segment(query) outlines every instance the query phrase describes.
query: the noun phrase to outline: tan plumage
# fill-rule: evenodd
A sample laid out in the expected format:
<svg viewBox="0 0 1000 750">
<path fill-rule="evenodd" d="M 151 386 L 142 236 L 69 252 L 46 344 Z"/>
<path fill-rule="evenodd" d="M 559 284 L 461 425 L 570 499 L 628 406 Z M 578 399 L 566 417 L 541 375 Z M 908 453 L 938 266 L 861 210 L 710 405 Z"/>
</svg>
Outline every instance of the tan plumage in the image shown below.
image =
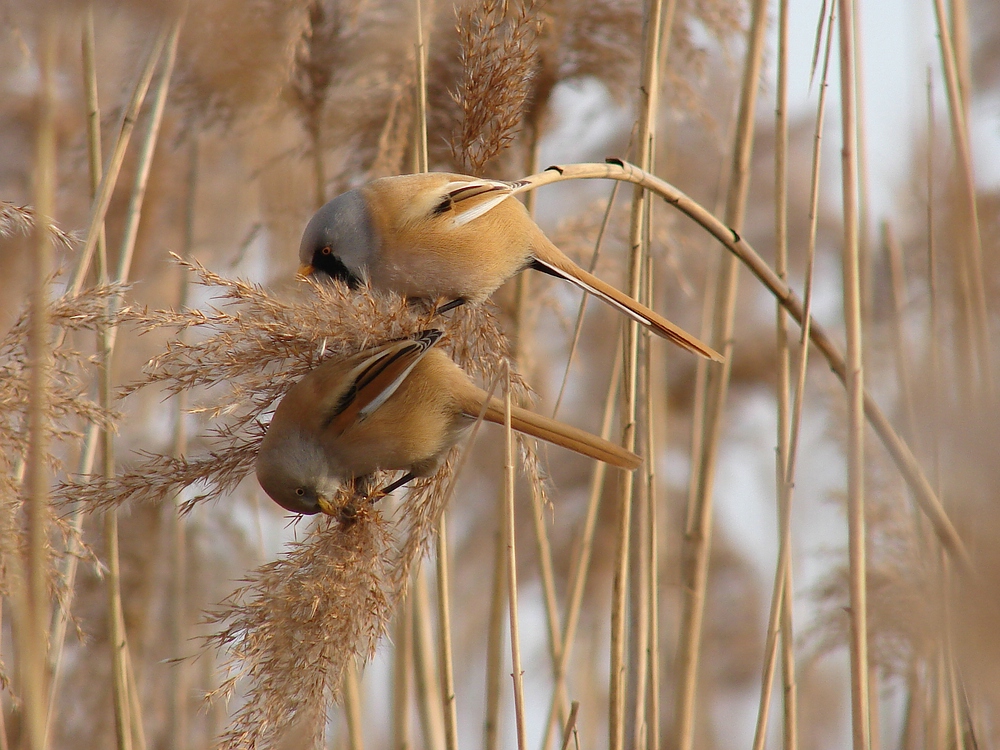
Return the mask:
<svg viewBox="0 0 1000 750">
<path fill-rule="evenodd" d="M 286 509 L 301 513 L 332 512 L 328 501 L 345 480 L 365 477 L 379 470 L 399 470 L 407 472 L 405 479 L 432 475 L 468 427 L 472 425 L 487 403 L 484 420 L 504 424 L 504 405 L 474 385 L 461 368 L 434 346 L 443 334 L 434 329 L 339 360 L 330 360 L 320 365 L 290 389 L 277 408 L 258 453 L 256 475 L 265 492 Z M 642 463 L 638 456 L 616 445 L 578 429 L 513 406 L 510 419 L 513 429 L 631 471 Z"/>
<path fill-rule="evenodd" d="M 451 173 L 427 173 L 381 178 L 342 195 L 322 207 L 306 226 L 300 247 L 301 273 L 308 274 L 318 270 L 353 284 L 366 281 L 376 288 L 387 289 L 411 297 L 480 303 L 508 279 L 529 266 L 566 280 L 604 300 L 657 334 L 690 351 L 718 361 L 722 357 L 710 347 L 636 301 L 576 265 L 549 240 L 514 195 L 523 184 L 479 179 Z"/>
</svg>

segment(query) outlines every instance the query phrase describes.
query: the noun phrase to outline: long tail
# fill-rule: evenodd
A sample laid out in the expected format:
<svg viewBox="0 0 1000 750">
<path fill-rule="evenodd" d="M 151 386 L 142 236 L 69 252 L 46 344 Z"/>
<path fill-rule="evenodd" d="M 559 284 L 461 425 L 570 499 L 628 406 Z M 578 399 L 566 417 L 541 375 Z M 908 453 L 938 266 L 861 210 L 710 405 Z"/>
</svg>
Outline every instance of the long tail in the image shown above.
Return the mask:
<svg viewBox="0 0 1000 750">
<path fill-rule="evenodd" d="M 512 405 L 511 414 L 511 426 L 515 430 L 620 468 L 634 470 L 640 466 L 643 461 L 640 457 L 624 448 L 585 431 Z M 491 398 L 484 416 L 484 420 L 503 425 L 505 421 L 505 411 L 503 402 L 495 398 Z M 480 391 L 482 398 L 479 402 L 480 406 L 486 394 Z"/>
<path fill-rule="evenodd" d="M 536 269 L 566 280 L 603 300 L 658 335 L 691 352 L 716 361 L 723 361 L 723 357 L 709 346 L 648 308 L 578 266 L 547 240 L 543 243 L 536 243 L 533 265 Z"/>
</svg>

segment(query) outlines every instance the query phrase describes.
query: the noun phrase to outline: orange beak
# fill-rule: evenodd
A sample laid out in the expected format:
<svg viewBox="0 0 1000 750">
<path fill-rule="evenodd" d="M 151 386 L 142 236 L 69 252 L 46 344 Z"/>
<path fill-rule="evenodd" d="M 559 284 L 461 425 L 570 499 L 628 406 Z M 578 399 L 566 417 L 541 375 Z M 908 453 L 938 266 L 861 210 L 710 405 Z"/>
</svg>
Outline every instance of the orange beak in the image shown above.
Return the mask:
<svg viewBox="0 0 1000 750">
<path fill-rule="evenodd" d="M 334 506 L 327 498 L 321 496 L 316 499 L 322 513 L 335 517 L 339 515 L 339 509 Z"/>
<path fill-rule="evenodd" d="M 297 276 L 300 278 L 306 278 L 310 276 L 314 271 L 314 267 L 312 265 L 306 264 L 300 266 L 297 272 Z"/>
</svg>

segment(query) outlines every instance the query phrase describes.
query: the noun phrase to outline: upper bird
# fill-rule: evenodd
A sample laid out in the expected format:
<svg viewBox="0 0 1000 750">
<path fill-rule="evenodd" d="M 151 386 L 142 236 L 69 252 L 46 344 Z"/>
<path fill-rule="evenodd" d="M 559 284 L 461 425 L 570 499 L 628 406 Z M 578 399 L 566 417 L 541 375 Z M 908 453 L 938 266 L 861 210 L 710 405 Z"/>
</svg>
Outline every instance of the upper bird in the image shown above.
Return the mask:
<svg viewBox="0 0 1000 750">
<path fill-rule="evenodd" d="M 526 184 L 480 179 L 457 174 L 433 172 L 377 179 L 341 195 L 321 207 L 306 226 L 300 245 L 300 274 L 309 275 L 319 270 L 354 287 L 363 283 L 410 297 L 449 300 L 442 311 L 466 302 L 482 302 L 505 281 L 528 267 L 566 280 L 595 295 L 660 336 L 692 352 L 720 362 L 723 358 L 713 349 L 638 302 L 576 265 L 547 238 L 513 194 Z"/>
<path fill-rule="evenodd" d="M 482 413 L 486 421 L 504 424 L 504 405 L 474 385 L 462 369 L 440 350 L 433 348 L 444 333 L 430 329 L 412 337 L 390 342 L 344 359 L 331 359 L 316 367 L 290 389 L 278 405 L 260 447 L 256 463 L 257 479 L 270 497 L 287 510 L 307 514 L 322 512 L 338 515 L 331 500 L 346 480 L 365 478 L 379 470 L 403 470 L 407 474 L 381 491 L 383 495 L 417 477 L 430 476 L 438 469 L 448 452 Z M 637 468 L 642 460 L 630 451 L 579 429 L 517 407 L 511 407 L 511 428 L 628 470 Z"/>
</svg>

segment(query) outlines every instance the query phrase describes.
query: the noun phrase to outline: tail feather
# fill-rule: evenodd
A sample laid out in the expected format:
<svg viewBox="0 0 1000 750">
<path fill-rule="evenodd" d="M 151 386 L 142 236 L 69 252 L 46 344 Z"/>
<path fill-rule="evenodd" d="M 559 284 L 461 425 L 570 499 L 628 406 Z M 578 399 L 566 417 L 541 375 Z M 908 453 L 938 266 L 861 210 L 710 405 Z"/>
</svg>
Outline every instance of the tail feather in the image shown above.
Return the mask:
<svg viewBox="0 0 1000 750">
<path fill-rule="evenodd" d="M 575 264 L 554 246 L 549 246 L 544 249 L 536 251 L 533 265 L 540 270 L 568 281 L 603 300 L 657 335 L 691 352 L 715 361 L 723 362 L 723 357 L 711 347 L 672 323 L 645 306 Z"/>
<path fill-rule="evenodd" d="M 639 467 L 643 461 L 640 457 L 624 448 L 585 431 L 519 407 L 511 406 L 511 426 L 515 430 L 620 468 L 632 471 Z M 505 406 L 499 399 L 491 398 L 484 416 L 487 421 L 503 425 L 505 421 Z"/>
</svg>

